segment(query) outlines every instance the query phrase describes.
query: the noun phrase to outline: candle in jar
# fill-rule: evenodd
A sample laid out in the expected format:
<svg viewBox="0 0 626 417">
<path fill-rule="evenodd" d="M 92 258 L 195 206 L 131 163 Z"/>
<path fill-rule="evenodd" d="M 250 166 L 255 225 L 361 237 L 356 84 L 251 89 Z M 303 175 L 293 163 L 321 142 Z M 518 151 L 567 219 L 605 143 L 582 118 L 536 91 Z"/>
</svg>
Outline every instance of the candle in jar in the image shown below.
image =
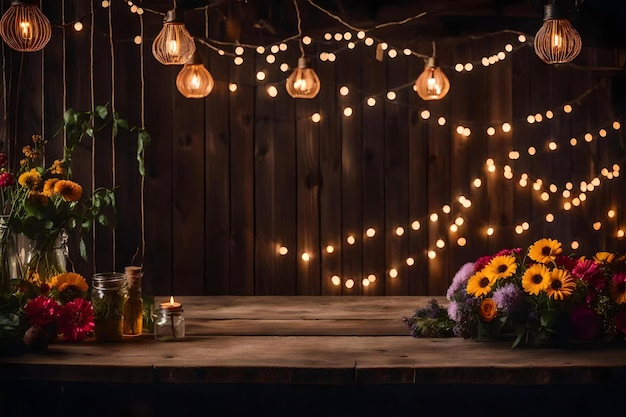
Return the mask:
<svg viewBox="0 0 626 417">
<path fill-rule="evenodd" d="M 173 311 L 181 310 L 182 308 L 182 304 L 178 302 L 175 301 L 173 296 L 171 296 L 169 302 L 161 303 L 160 306 L 161 308 Z"/>
</svg>

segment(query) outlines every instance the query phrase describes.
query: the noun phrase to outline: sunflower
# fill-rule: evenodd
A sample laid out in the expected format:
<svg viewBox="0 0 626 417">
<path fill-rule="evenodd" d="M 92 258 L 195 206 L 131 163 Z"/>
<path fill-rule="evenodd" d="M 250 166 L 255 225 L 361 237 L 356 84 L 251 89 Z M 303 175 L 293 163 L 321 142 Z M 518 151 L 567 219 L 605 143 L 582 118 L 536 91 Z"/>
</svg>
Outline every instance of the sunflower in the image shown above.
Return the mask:
<svg viewBox="0 0 626 417">
<path fill-rule="evenodd" d="M 72 202 L 77 201 L 81 198 L 82 192 L 82 188 L 79 184 L 69 180 L 58 180 L 54 185 L 54 192 L 62 196 L 65 201 Z"/>
<path fill-rule="evenodd" d="M 522 277 L 522 285 L 526 293 L 533 295 L 538 295 L 540 292 L 545 290 L 550 285 L 551 279 L 551 273 L 545 265 L 541 264 L 534 264 L 525 271 Z"/>
<path fill-rule="evenodd" d="M 559 300 L 562 300 L 572 294 L 576 285 L 573 277 L 567 270 L 555 268 L 551 273 L 549 284 L 546 290 L 548 297 Z"/>
<path fill-rule="evenodd" d="M 20 175 L 18 179 L 18 183 L 24 187 L 32 190 L 37 189 L 41 186 L 41 180 L 42 182 L 41 176 L 37 169 L 34 168 L 29 171 L 25 172 Z"/>
<path fill-rule="evenodd" d="M 547 238 L 543 238 L 535 242 L 529 249 L 528 255 L 532 260 L 536 262 L 544 263 L 554 262 L 556 256 L 562 253 L 561 245 L 562 245 L 559 241 L 552 239 Z"/>
<path fill-rule="evenodd" d="M 88 285 L 86 281 L 83 276 L 77 273 L 69 272 L 65 272 L 67 273 L 62 273 L 53 277 L 50 282 L 50 286 L 57 289 L 60 293 L 70 287 L 73 287 L 81 291 L 85 291 L 88 289 Z"/>
<path fill-rule="evenodd" d="M 470 277 L 467 284 L 466 292 L 470 295 L 478 296 L 482 296 L 487 294 L 492 291 L 491 285 L 493 284 L 493 280 L 492 280 L 485 275 L 484 271 L 479 271 Z"/>
<path fill-rule="evenodd" d="M 626 272 L 622 272 L 614 275 L 611 280 L 610 285 L 610 291 L 611 297 L 617 304 L 621 304 L 626 303 Z"/>
<path fill-rule="evenodd" d="M 43 194 L 48 197 L 51 197 L 55 193 L 54 191 L 55 183 L 59 181 L 59 179 L 57 178 L 50 178 L 44 182 L 43 189 Z"/>
<path fill-rule="evenodd" d="M 613 262 L 614 258 L 614 254 L 613 254 L 609 252 L 597 252 L 595 256 L 594 257 L 594 261 L 599 264 L 605 263 L 608 264 Z"/>
<path fill-rule="evenodd" d="M 507 278 L 514 274 L 517 269 L 517 265 L 515 257 L 506 255 L 500 255 L 502 256 L 497 256 L 492 259 L 485 268 L 485 275 L 494 281 L 503 278 Z"/>
</svg>

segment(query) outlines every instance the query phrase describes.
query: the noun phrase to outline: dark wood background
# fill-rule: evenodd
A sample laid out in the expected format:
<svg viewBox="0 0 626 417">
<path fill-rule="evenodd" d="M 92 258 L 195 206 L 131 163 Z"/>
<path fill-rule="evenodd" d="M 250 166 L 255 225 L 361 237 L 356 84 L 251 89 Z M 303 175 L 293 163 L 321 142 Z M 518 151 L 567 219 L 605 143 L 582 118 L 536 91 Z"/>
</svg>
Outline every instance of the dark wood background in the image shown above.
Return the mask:
<svg viewBox="0 0 626 417">
<path fill-rule="evenodd" d="M 160 65 L 151 54 L 151 42 L 160 30 L 169 2 L 143 2 L 146 12 L 139 18 L 124 1 L 111 0 L 111 8 L 103 9 L 100 1 L 52 0 L 43 2 L 43 10 L 53 24 L 53 38 L 41 53 L 17 53 L 2 44 L 3 118 L 0 140 L 15 163 L 22 147 L 37 132 L 51 138 L 47 158 L 60 156 L 63 135 L 52 138 L 64 109 L 88 110 L 106 102 L 133 126 L 145 126 L 153 140 L 146 150 L 147 174 L 143 179 L 136 168 L 136 134 L 124 132 L 112 139 L 110 131 L 99 132 L 94 142 L 79 149 L 74 161 L 75 179 L 86 187 L 117 186 L 118 219 L 115 229 L 96 227 L 92 236 L 86 236 L 91 260 L 81 262 L 76 246 L 70 248 L 76 270 L 89 278 L 94 271 L 122 270 L 128 264 L 144 265 L 144 291 L 154 294 L 197 295 L 442 295 L 460 265 L 505 247 L 524 247 L 545 236 L 561 240 L 567 253 L 573 240 L 580 243 L 578 252 L 591 255 L 600 250 L 623 251 L 626 247 L 616 230 L 625 230 L 623 175 L 608 181 L 600 169 L 625 162 L 622 132 L 610 126 L 623 115 L 624 55 L 621 46 L 587 43 L 573 65 L 550 66 L 541 62 L 532 49 L 532 32 L 527 30 L 528 41 L 520 44 L 517 33 L 484 28 L 461 34 L 434 31 L 432 36 L 423 36 L 432 27 L 418 22 L 374 32 L 375 46 L 324 40 L 324 34 L 348 31 L 342 24 L 321 16 L 304 1 L 300 6 L 307 20 L 302 29 L 315 40 L 305 48 L 322 82 L 321 92 L 314 100 L 293 100 L 285 93 L 281 62 L 294 66 L 299 55 L 297 39 L 289 41 L 272 66 L 250 46 L 245 48 L 243 65 L 233 64 L 234 37 L 249 45 L 270 45 L 296 33 L 291 2 L 273 9 L 276 21 L 291 22 L 273 34 L 248 24 L 245 2 L 219 2 L 213 7 L 186 11 L 185 24 L 194 36 L 210 39 L 223 55 L 201 43 L 198 48 L 215 80 L 215 90 L 205 99 L 186 99 L 177 92 L 174 79 L 181 67 Z M 424 103 L 411 88 L 423 67 L 423 59 L 402 54 L 404 47 L 428 55 L 435 39 L 439 60 L 453 85 L 443 101 Z M 598 177 L 602 181 L 579 207 L 563 210 L 565 183 L 572 181 L 576 197 L 580 183 Z M 546 203 L 531 186 L 537 178 L 559 187 Z M 501 62 L 484 68 L 480 60 L 502 51 L 508 42 L 516 49 Z M 385 41 L 399 52 L 396 58 L 376 59 L 376 43 Z M 553 119 L 529 125 L 528 114 L 554 112 Z M 473 71 L 455 72 L 455 63 L 474 63 Z M 458 124 L 472 129 L 470 138 L 455 133 Z M 456 233 L 448 229 L 459 215 L 465 220 Z M 321 52 L 335 52 L 335 62 L 319 60 Z M 498 170 L 489 174 L 484 163 L 491 156 Z M 513 180 L 503 178 L 505 164 L 512 166 Z M 529 229 L 518 236 L 514 228 L 528 221 Z M 503 133 L 499 127 L 506 121 L 513 125 L 512 133 Z M 457 199 L 463 194 L 473 205 L 465 209 Z M 278 96 L 271 99 L 265 88 L 276 85 Z M 361 282 L 372 273 L 378 278 L 367 287 Z M 549 139 L 559 143 L 556 152 L 546 149 Z M 71 26 L 78 18 L 85 28 L 78 33 Z M 521 188 L 519 178 L 527 172 L 529 185 Z M 509 150 L 519 150 L 520 159 L 509 160 Z M 144 44 L 136 45 L 132 39 L 143 32 Z M 263 69 L 268 77 L 257 82 L 255 74 Z M 339 95 L 340 86 L 350 87 L 349 96 Z M 364 234 L 370 226 L 377 231 L 372 239 Z M 354 111 L 350 118 L 341 113 L 348 105 Z M 563 113 L 563 104 L 573 105 L 572 114 Z M 368 97 L 377 98 L 374 108 L 365 104 Z M 490 125 L 498 129 L 493 137 L 485 133 Z M 474 177 L 483 180 L 480 189 L 472 186 Z M 321 114 L 320 123 L 311 122 L 312 113 Z M 395 101 L 385 98 L 388 91 L 397 92 Z M 420 118 L 421 110 L 430 110 L 430 119 Z M 530 145 L 538 150 L 533 158 L 526 152 Z M 589 131 L 594 139 L 588 144 L 582 136 Z M 496 229 L 492 237 L 485 233 L 489 224 Z M 331 276 L 340 276 L 341 285 L 333 285 Z M 300 259 L 303 251 L 311 255 L 308 263 Z M 545 221 L 547 212 L 555 215 L 552 224 Z M 422 224 L 419 230 L 410 229 L 416 219 Z M 430 213 L 438 213 L 438 222 L 429 221 Z M 289 250 L 285 256 L 278 255 L 281 245 Z M 399 272 L 395 279 L 388 275 L 392 267 Z M 595 221 L 603 222 L 599 231 L 591 227 Z M 615 218 L 607 218 L 608 209 L 616 210 Z M 440 238 L 446 243 L 442 250 L 435 245 Z M 229 91 L 229 82 L 238 85 L 235 93 Z M 352 246 L 345 241 L 350 234 L 356 241 Z M 568 144 L 573 136 L 579 140 L 575 147 Z M 529 21 L 538 29 L 541 18 Z M 606 128 L 607 136 L 600 138 L 599 129 Z"/>
</svg>

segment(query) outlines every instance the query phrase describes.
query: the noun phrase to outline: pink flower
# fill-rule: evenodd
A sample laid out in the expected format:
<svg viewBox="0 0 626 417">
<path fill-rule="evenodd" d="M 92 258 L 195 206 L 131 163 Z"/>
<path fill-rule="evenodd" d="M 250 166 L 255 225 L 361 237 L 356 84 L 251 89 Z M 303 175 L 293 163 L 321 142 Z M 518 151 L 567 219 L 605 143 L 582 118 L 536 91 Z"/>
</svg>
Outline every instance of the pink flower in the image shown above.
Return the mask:
<svg viewBox="0 0 626 417">
<path fill-rule="evenodd" d="M 579 260 L 574 268 L 573 267 L 572 273 L 574 276 L 586 282 L 593 288 L 597 290 L 601 290 L 605 288 L 606 284 L 606 280 L 602 277 L 600 269 L 597 263 L 592 260 L 586 259 L 588 260 Z"/>
<path fill-rule="evenodd" d="M 67 303 L 61 307 L 61 311 L 59 317 L 59 331 L 67 340 L 74 341 L 80 341 L 85 339 L 94 329 L 94 314 L 91 302 L 87 301 L 82 298 L 75 298 L 74 300 Z"/>
<path fill-rule="evenodd" d="M 0 174 L 0 187 L 4 188 L 5 187 L 11 186 L 15 184 L 15 180 L 14 176 L 10 173 L 6 172 L 4 172 Z"/>
<path fill-rule="evenodd" d="M 476 272 L 480 271 L 490 262 L 493 257 L 494 256 L 486 255 L 488 256 L 483 256 L 479 258 L 478 259 L 474 264 L 474 271 Z"/>
<path fill-rule="evenodd" d="M 54 322 L 59 317 L 59 304 L 54 299 L 43 296 L 38 296 L 28 302 L 24 308 L 24 312 L 31 327 L 32 326 L 37 325 L 43 327 Z"/>
</svg>

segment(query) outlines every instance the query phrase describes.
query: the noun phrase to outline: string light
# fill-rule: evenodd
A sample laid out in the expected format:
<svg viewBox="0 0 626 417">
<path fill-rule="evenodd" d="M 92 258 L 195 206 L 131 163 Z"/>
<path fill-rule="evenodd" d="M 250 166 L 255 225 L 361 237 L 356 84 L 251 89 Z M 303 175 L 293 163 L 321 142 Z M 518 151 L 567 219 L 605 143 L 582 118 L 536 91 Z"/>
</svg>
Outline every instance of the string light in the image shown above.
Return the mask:
<svg viewBox="0 0 626 417">
<path fill-rule="evenodd" d="M 47 44 L 51 37 L 51 26 L 50 22 L 37 5 L 27 3 L 23 1 L 13 0 L 10 7 L 5 12 L 0 20 L 0 35 L 4 41 L 11 49 L 22 52 L 34 52 L 43 49 Z"/>
</svg>

